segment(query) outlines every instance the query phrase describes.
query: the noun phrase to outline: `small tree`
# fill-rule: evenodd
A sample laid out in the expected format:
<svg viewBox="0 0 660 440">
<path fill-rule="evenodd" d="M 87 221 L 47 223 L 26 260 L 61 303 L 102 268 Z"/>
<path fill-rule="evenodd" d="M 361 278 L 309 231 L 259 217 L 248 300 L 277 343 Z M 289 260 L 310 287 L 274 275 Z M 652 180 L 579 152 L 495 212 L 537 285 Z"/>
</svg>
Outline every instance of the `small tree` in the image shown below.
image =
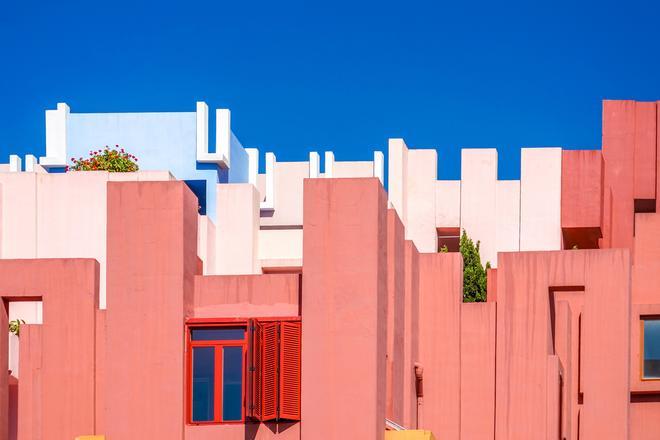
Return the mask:
<svg viewBox="0 0 660 440">
<path fill-rule="evenodd" d="M 463 230 L 460 240 L 459 248 L 463 258 L 464 273 L 463 274 L 463 298 L 464 302 L 486 302 L 487 278 L 486 269 L 490 269 L 490 262 L 487 262 L 485 268 L 481 263 L 479 249 L 481 242 L 477 241 L 476 247 L 472 240 L 468 236 L 465 230 Z"/>
</svg>

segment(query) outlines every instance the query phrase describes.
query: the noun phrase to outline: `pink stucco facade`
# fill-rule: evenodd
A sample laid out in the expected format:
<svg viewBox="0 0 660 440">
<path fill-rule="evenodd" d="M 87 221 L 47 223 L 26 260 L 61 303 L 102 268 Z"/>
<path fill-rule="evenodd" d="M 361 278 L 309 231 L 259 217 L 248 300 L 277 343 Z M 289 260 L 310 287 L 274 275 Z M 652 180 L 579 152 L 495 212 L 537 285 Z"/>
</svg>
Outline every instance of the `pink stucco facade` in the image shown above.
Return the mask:
<svg viewBox="0 0 660 440">
<path fill-rule="evenodd" d="M 219 185 L 217 225 L 198 213 L 198 201 L 186 184 L 164 173 L 134 178 L 96 174 L 0 173 L 0 326 L 7 326 L 14 302 L 42 303 L 43 315 L 21 326 L 19 341 L 0 337 L 0 365 L 18 365 L 19 372 L 0 375 L 0 440 L 71 439 L 84 435 L 104 435 L 106 439 L 239 440 L 384 439 L 386 429 L 429 430 L 439 439 L 485 439 L 647 440 L 660 438 L 660 380 L 643 377 L 645 343 L 642 320 L 660 317 L 660 220 L 658 194 L 660 115 L 657 102 L 604 101 L 602 151 L 525 150 L 521 182 L 510 184 L 496 180 L 497 154 L 484 149 L 466 154 L 464 181 L 449 184 L 437 180 L 429 164 L 437 159 L 435 152 L 409 149 L 401 139 L 390 141 L 390 193 L 366 166 L 335 165 L 335 178 L 306 176 L 306 166 L 278 165 L 277 183 L 299 192 L 277 200 L 275 212 L 260 210 L 260 188 L 251 184 Z M 244 328 L 246 337 L 242 363 L 241 420 L 193 422 L 193 345 L 191 328 Z M 436 252 L 439 232 L 472 225 L 497 267 L 488 271 L 487 303 L 463 303 L 463 262 L 459 252 Z M 253 389 L 269 378 L 255 358 L 267 353 L 251 333 L 262 323 L 279 323 L 276 378 L 273 394 L 257 401 Z M 286 352 L 283 322 L 301 330 L 299 351 Z M 481 169 L 488 170 L 489 205 L 480 204 Z M 95 197 L 92 207 L 70 203 L 80 193 Z M 276 400 L 276 417 L 263 417 L 269 397 Z M 78 234 L 85 242 L 68 245 Z"/>
</svg>

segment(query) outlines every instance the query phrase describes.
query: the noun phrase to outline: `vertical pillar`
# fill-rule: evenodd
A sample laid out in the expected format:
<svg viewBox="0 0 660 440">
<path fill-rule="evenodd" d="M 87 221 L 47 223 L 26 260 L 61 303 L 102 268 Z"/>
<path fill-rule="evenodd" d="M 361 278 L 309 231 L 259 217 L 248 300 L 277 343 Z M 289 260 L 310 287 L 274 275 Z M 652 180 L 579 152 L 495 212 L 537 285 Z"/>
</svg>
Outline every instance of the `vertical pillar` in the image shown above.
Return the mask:
<svg viewBox="0 0 660 440">
<path fill-rule="evenodd" d="M 461 153 L 461 229 L 466 231 L 469 237 L 475 242 L 480 241 L 480 251 L 481 261 L 484 266 L 488 260 L 492 265 L 496 265 L 497 251 L 496 231 L 497 223 L 497 170 L 498 158 L 496 149 L 463 149 Z"/>
<path fill-rule="evenodd" d="M 301 438 L 316 438 L 320 432 L 325 440 L 352 438 L 383 439 L 386 398 L 386 379 L 387 235 L 386 194 L 377 178 L 348 179 L 311 179 L 304 182 L 304 227 L 302 312 L 303 327 L 302 374 L 302 425 Z"/>
<path fill-rule="evenodd" d="M 520 251 L 537 250 L 561 250 L 561 187 L 562 153 L 561 148 L 522 148 L 521 153 L 520 212 Z"/>
<path fill-rule="evenodd" d="M 108 236 L 107 263 L 108 295 L 106 317 L 106 374 L 105 405 L 106 435 L 110 438 L 153 438 L 179 440 L 183 439 L 184 419 L 184 328 L 185 317 L 192 315 L 193 285 L 197 262 L 197 199 L 182 181 L 165 182 L 109 182 L 108 187 Z"/>
<path fill-rule="evenodd" d="M 216 232 L 216 249 L 215 253 L 216 267 L 215 274 L 252 274 L 260 271 L 258 256 L 258 242 L 260 223 L 260 209 L 259 192 L 253 184 L 222 184 L 217 186 L 217 204 L 218 210 Z"/>
<path fill-rule="evenodd" d="M 463 275 L 462 256 L 458 253 L 436 253 L 434 254 L 420 254 L 419 262 L 419 361 L 423 367 L 424 402 L 421 411 L 423 415 L 421 428 L 430 430 L 439 438 L 447 438 L 456 439 L 460 437 L 460 401 L 461 373 L 460 369 L 461 315 Z"/>
<path fill-rule="evenodd" d="M 409 150 L 407 154 L 407 187 L 405 195 L 408 199 L 405 203 L 407 211 L 405 224 L 406 228 L 406 238 L 412 240 L 420 252 L 437 252 L 437 234 L 435 224 L 435 197 L 437 174 L 437 152 L 433 150 Z"/>
</svg>

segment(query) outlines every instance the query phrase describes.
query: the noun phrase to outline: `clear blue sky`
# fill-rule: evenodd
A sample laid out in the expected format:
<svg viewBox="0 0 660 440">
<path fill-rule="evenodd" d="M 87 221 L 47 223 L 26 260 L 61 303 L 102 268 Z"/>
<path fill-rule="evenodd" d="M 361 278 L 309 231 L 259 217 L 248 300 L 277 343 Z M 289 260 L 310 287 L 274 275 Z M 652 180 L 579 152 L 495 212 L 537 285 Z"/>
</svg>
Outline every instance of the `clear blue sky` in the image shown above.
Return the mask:
<svg viewBox="0 0 660 440">
<path fill-rule="evenodd" d="M 205 100 L 211 108 L 230 107 L 234 131 L 245 145 L 275 152 L 279 160 L 305 160 L 310 149 L 333 149 L 337 160 L 370 159 L 373 148 L 385 150 L 388 137 L 404 137 L 411 148 L 438 148 L 440 178 L 460 177 L 460 147 L 498 147 L 501 178 L 519 178 L 519 151 L 522 146 L 600 147 L 601 99 L 660 100 L 660 6 L 655 2 L 521 2 L 367 2 L 334 0 L 322 6 L 291 2 L 205 1 L 152 2 L 96 1 L 75 2 L 3 1 L 0 5 L 0 162 L 7 163 L 10 152 L 43 154 L 45 147 L 44 110 L 64 100 L 74 112 L 153 111 L 194 111 L 196 100 Z"/>
</svg>

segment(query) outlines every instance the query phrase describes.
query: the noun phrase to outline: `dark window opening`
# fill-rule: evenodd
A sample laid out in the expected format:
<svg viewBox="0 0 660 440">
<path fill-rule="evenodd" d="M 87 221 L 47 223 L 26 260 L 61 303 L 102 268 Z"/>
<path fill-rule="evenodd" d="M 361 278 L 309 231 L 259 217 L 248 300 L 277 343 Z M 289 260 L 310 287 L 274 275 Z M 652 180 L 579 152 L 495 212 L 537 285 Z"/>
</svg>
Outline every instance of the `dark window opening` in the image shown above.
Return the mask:
<svg viewBox="0 0 660 440">
<path fill-rule="evenodd" d="M 442 251 L 446 247 L 447 252 L 459 252 L 460 238 L 460 228 L 456 227 L 450 227 L 448 228 L 437 228 L 438 248 L 438 252 Z"/>
</svg>

